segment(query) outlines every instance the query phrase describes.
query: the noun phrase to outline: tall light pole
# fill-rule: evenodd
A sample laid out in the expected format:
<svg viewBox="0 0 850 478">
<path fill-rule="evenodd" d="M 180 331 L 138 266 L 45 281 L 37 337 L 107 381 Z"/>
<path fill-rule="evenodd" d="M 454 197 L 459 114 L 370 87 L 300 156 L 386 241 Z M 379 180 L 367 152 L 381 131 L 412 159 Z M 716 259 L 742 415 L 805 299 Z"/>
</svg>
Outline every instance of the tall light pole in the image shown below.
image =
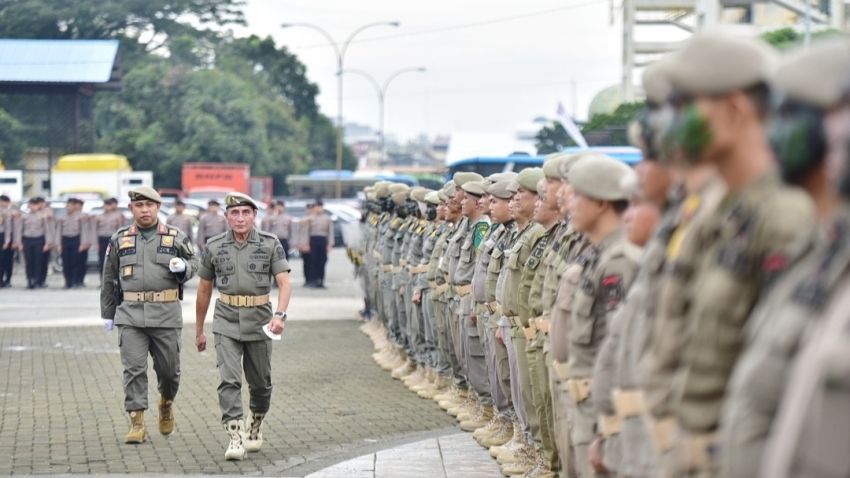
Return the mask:
<svg viewBox="0 0 850 478">
<path fill-rule="evenodd" d="M 350 44 L 356 35 L 369 28 L 380 26 L 388 26 L 397 27 L 401 24 L 395 20 L 388 22 L 374 22 L 363 25 L 355 30 L 342 42 L 338 42 L 324 29 L 315 24 L 299 22 L 295 23 L 285 23 L 281 25 L 282 28 L 297 27 L 302 27 L 309 28 L 318 32 L 326 38 L 334 49 L 337 60 L 337 127 L 336 150 L 336 198 L 342 197 L 341 184 L 341 178 L 343 146 L 343 68 L 345 55 Z"/>
<path fill-rule="evenodd" d="M 375 89 L 379 100 L 379 142 L 380 160 L 382 165 L 386 162 L 385 139 L 385 133 L 384 126 L 386 93 L 391 82 L 399 76 L 405 73 L 418 72 L 423 72 L 427 71 L 425 67 L 410 67 L 398 70 L 391 74 L 385 81 L 381 87 L 375 78 L 364 71 L 353 69 L 343 70 L 343 73 L 355 74 L 363 77 L 369 81 Z"/>
</svg>

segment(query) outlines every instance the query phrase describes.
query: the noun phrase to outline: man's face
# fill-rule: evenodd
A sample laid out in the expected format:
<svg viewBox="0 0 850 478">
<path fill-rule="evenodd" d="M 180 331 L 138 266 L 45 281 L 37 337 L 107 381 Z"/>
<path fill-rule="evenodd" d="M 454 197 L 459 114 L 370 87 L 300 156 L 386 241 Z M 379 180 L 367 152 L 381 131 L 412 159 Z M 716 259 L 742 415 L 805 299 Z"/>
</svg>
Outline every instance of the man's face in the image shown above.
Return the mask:
<svg viewBox="0 0 850 478">
<path fill-rule="evenodd" d="M 445 204 L 441 202 L 436 206 L 437 216 L 437 218 L 440 219 L 445 220 L 446 216 Z"/>
<path fill-rule="evenodd" d="M 520 187 L 514 197 L 516 217 L 521 217 L 531 219 L 533 215 L 536 201 L 538 200 L 538 196 L 536 193 L 521 187 Z"/>
<path fill-rule="evenodd" d="M 178 204 L 176 205 L 175 206 L 175 210 L 176 214 L 183 214 L 183 213 L 185 210 L 185 206 L 182 204 Z"/>
<path fill-rule="evenodd" d="M 478 209 L 479 199 L 478 197 L 471 194 L 464 193 L 463 198 L 461 202 L 461 210 L 462 214 L 466 217 L 470 217 L 475 214 Z"/>
<path fill-rule="evenodd" d="M 10 207 L 12 202 L 4 200 L 0 200 L 0 209 L 6 209 Z"/>
<path fill-rule="evenodd" d="M 561 180 L 547 177 L 542 180 L 546 183 L 544 188 L 545 194 L 544 194 L 548 207 L 551 209 L 558 209 L 558 192 L 561 186 Z"/>
<path fill-rule="evenodd" d="M 143 200 L 132 201 L 129 205 L 135 221 L 140 227 L 147 228 L 157 224 L 157 215 L 160 208 L 160 204 L 154 201 L 147 199 L 141 199 Z"/>
<path fill-rule="evenodd" d="M 642 247 L 648 242 L 660 220 L 660 211 L 656 205 L 652 202 L 640 199 L 636 199 L 631 202 L 629 208 L 624 212 L 623 219 L 628 241 Z"/>
<path fill-rule="evenodd" d="M 576 191 L 573 193 L 570 208 L 572 225 L 580 232 L 587 233 L 592 231 L 598 219 L 604 211 L 606 203 L 586 196 Z"/>
<path fill-rule="evenodd" d="M 281 204 L 277 204 L 279 205 L 276 208 L 276 210 L 278 214 L 282 214 L 285 213 L 286 209 L 285 205 Z"/>
<path fill-rule="evenodd" d="M 450 198 L 446 203 L 446 219 L 450 221 L 454 222 L 460 219 L 461 215 L 461 205 L 454 198 Z"/>
<path fill-rule="evenodd" d="M 492 220 L 498 223 L 505 223 L 510 221 L 513 217 L 511 209 L 512 199 L 504 199 L 492 197 L 490 203 L 490 215 Z"/>
<path fill-rule="evenodd" d="M 490 210 L 491 196 L 488 194 L 486 194 L 478 200 L 478 205 L 483 214 L 488 215 L 490 214 Z"/>
<path fill-rule="evenodd" d="M 560 213 L 563 218 L 570 218 L 570 209 L 573 193 L 574 191 L 571 185 L 567 181 L 562 181 L 557 194 L 557 202 Z"/>
<path fill-rule="evenodd" d="M 66 203 L 66 211 L 69 213 L 74 213 L 78 212 L 81 208 L 80 209 L 80 205 L 75 202 L 70 202 Z"/>
<path fill-rule="evenodd" d="M 105 212 L 114 212 L 117 208 L 117 204 L 113 203 L 109 202 L 111 203 L 105 203 L 104 208 Z"/>
<path fill-rule="evenodd" d="M 218 214 L 220 210 L 220 206 L 218 205 L 208 205 L 208 212 L 212 214 Z"/>
<path fill-rule="evenodd" d="M 246 234 L 253 228 L 256 215 L 256 211 L 250 206 L 235 206 L 227 208 L 226 212 L 226 218 L 230 229 L 237 234 Z"/>
</svg>

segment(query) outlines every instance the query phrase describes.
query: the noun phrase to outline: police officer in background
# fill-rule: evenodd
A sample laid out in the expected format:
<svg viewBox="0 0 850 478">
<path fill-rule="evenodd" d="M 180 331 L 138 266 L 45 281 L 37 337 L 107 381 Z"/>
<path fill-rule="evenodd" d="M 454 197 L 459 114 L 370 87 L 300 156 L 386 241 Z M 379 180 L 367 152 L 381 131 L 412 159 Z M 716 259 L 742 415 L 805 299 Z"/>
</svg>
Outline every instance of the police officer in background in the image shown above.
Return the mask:
<svg viewBox="0 0 850 478">
<path fill-rule="evenodd" d="M 66 215 L 57 219 L 55 232 L 57 253 L 61 255 L 66 289 L 79 287 L 83 287 L 86 270 L 87 254 L 92 242 L 89 224 L 90 218 L 82 212 L 83 201 L 76 198 L 69 198 L 66 205 Z"/>
<path fill-rule="evenodd" d="M 101 313 L 106 331 L 111 329 L 117 323 L 120 333 L 119 345 L 123 367 L 124 406 L 131 420 L 130 429 L 125 438 L 125 443 L 143 443 L 146 436 L 144 412 L 148 407 L 147 358 L 151 354 L 158 381 L 159 399 L 159 432 L 166 436 L 174 431 L 173 401 L 178 391 L 180 376 L 179 346 L 182 327 L 182 311 L 180 301 L 183 286 L 196 272 L 198 263 L 188 238 L 182 231 L 159 222 L 157 216 L 161 202 L 161 196 L 150 187 L 138 187 L 129 192 L 130 206 L 134 219 L 134 224 L 119 229 L 109 240 L 101 288 Z"/>
<path fill-rule="evenodd" d="M 305 234 L 308 238 L 309 260 L 305 267 L 309 268 L 310 272 L 307 286 L 324 289 L 325 270 L 328 254 L 334 246 L 334 225 L 332 220 L 325 211 L 321 200 L 317 200 L 313 205 L 309 215 L 305 219 L 302 225 Z"/>
<path fill-rule="evenodd" d="M 94 217 L 92 223 L 93 223 L 94 233 L 97 237 L 98 245 L 99 269 L 102 273 L 106 251 L 111 236 L 121 227 L 125 225 L 127 221 L 122 212 L 117 209 L 118 203 L 117 198 L 107 198 L 104 203 L 104 209 L 102 213 Z"/>
<path fill-rule="evenodd" d="M 43 199 L 37 197 L 29 200 L 28 204 L 30 209 L 28 213 L 22 216 L 20 220 L 16 222 L 15 233 L 15 247 L 24 254 L 28 289 L 45 287 L 47 262 L 45 262 L 53 240 L 53 230 L 50 215 L 44 211 L 46 204 Z"/>
<path fill-rule="evenodd" d="M 174 213 L 167 217 L 166 223 L 170 226 L 176 227 L 186 234 L 190 242 L 193 242 L 193 218 L 185 213 L 185 203 L 180 200 L 175 201 Z"/>
<path fill-rule="evenodd" d="M 276 201 L 271 209 L 261 223 L 261 230 L 269 232 L 277 236 L 283 248 L 287 261 L 290 245 L 290 237 L 292 237 L 292 218 L 286 212 L 285 203 L 282 201 Z"/>
<path fill-rule="evenodd" d="M 14 225 L 19 215 L 16 210 L 12 208 L 11 201 L 9 197 L 5 195 L 0 195 L 0 288 L 9 287 L 13 269 L 13 263 L 14 249 L 13 245 Z"/>
<path fill-rule="evenodd" d="M 198 231 L 198 239 L 197 243 L 199 248 L 202 253 L 206 250 L 206 241 L 210 238 L 226 231 L 227 225 L 227 221 L 220 213 L 220 204 L 215 200 L 208 201 L 208 210 L 203 214 L 199 220 Z"/>
<path fill-rule="evenodd" d="M 249 196 L 239 193 L 229 193 L 225 200 L 229 231 L 208 240 L 208 253 L 204 254 L 199 273 L 201 279 L 198 289 L 196 309 L 196 346 L 199 351 L 206 350 L 206 338 L 203 327 L 214 284 L 218 287 L 220 294 L 214 310 L 213 330 L 218 367 L 221 379 L 218 392 L 223 424 L 230 440 L 224 456 L 228 460 L 242 460 L 248 451 L 257 452 L 263 444 L 262 422 L 269 409 L 272 389 L 271 376 L 271 361 L 272 347 L 270 337 L 263 329 L 266 325 L 272 335 L 283 333 L 291 292 L 289 277 L 290 268 L 277 236 L 254 229 L 257 205 Z M 243 368 L 250 391 L 250 422 L 246 425 L 244 420 L 241 390 Z M 272 276 L 278 287 L 277 306 L 273 314 L 269 295 Z"/>
</svg>

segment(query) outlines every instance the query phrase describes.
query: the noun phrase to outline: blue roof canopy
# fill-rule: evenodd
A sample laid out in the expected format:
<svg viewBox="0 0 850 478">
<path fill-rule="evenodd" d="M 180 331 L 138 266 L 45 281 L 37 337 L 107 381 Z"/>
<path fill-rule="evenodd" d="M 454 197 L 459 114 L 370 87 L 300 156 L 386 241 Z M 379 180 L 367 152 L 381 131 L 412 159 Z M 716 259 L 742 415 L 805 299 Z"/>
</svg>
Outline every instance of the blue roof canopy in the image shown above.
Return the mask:
<svg viewBox="0 0 850 478">
<path fill-rule="evenodd" d="M 113 79 L 113 70 L 115 66 L 119 44 L 118 40 L 38 40 L 0 39 L 0 82 L 9 83 L 42 83 L 87 84 L 106 83 Z"/>
</svg>

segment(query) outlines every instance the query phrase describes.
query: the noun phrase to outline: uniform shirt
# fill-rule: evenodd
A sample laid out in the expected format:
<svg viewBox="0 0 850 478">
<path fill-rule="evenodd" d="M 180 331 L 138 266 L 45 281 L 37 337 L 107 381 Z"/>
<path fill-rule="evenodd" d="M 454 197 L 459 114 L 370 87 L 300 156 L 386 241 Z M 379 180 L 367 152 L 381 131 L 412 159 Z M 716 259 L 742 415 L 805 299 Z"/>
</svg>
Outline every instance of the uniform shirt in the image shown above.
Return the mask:
<svg viewBox="0 0 850 478">
<path fill-rule="evenodd" d="M 743 190 L 726 199 L 710 218 L 698 226 L 694 236 L 696 254 L 683 260 L 694 267 L 678 276 L 687 286 L 684 296 L 686 321 L 693 323 L 693 332 L 683 354 L 681 367 L 682 387 L 675 414 L 681 427 L 690 432 L 702 433 L 715 431 L 729 376 L 741 350 L 744 325 L 763 289 L 775 273 L 788 265 L 784 250 L 813 228 L 814 213 L 810 199 L 801 191 L 783 186 L 777 174 L 770 172 L 757 179 Z"/>
<path fill-rule="evenodd" d="M 199 242 L 205 242 L 210 238 L 226 231 L 228 226 L 226 219 L 222 214 L 214 214 L 207 212 L 200 217 L 198 229 Z"/>
<path fill-rule="evenodd" d="M 570 330 L 575 292 L 579 287 L 584 269 L 589 262 L 593 254 L 588 240 L 578 232 L 574 232 L 572 247 L 561 248 L 561 259 L 565 264 L 564 270 L 560 277 L 553 305 L 550 311 L 549 351 L 554 360 L 565 365 L 569 359 L 570 348 L 569 344 Z M 568 377 L 560 377 L 563 381 Z"/>
<path fill-rule="evenodd" d="M 462 217 L 449 240 L 447 246 L 445 255 L 441 260 L 441 270 L 446 275 L 448 283 L 451 285 L 456 285 L 455 276 L 456 270 L 460 259 L 461 247 L 467 234 L 469 233 L 469 222 L 467 217 Z"/>
<path fill-rule="evenodd" d="M 117 230 L 125 225 L 127 221 L 122 212 L 117 210 L 110 212 L 104 212 L 94 217 L 93 222 L 95 231 L 94 232 L 97 237 L 111 237 Z"/>
<path fill-rule="evenodd" d="M 619 228 L 609 234 L 597 245 L 591 246 L 592 257 L 582 273 L 581 281 L 573 299 L 572 312 L 569 328 L 569 363 L 570 378 L 590 378 L 599 348 L 606 335 L 609 321 L 627 292 L 636 274 L 640 251 L 626 240 L 623 229 Z"/>
<path fill-rule="evenodd" d="M 273 213 L 275 214 L 268 214 L 261 223 L 261 229 L 275 235 L 280 239 L 289 239 L 292 235 L 292 218 L 287 214 Z"/>
<path fill-rule="evenodd" d="M 554 233 L 558 224 L 556 222 L 551 228 L 545 229 L 538 236 L 531 246 L 531 251 L 523 266 L 523 270 L 521 278 L 519 296 L 519 314 L 521 322 L 528 328 L 529 319 L 534 318 L 542 314 L 541 288 L 542 278 L 545 273 L 544 259 L 550 247 Z"/>
<path fill-rule="evenodd" d="M 768 295 L 762 299 L 748 321 L 744 351 L 736 364 L 730 380 L 718 437 L 721 453 L 721 476 L 733 478 L 758 475 L 761 456 L 779 406 L 784 386 L 807 329 L 814 326 L 821 313 L 826 298 L 850 263 L 850 208 L 846 205 L 824 227 L 817 230 L 788 253 L 793 265 L 771 288 Z"/>
<path fill-rule="evenodd" d="M 530 255 L 533 243 L 546 231 L 542 225 L 531 223 L 519 232 L 506 260 L 504 275 L 502 309 L 505 316 L 509 317 L 518 316 L 520 308 L 520 299 L 519 292 L 521 284 L 523 266 Z M 522 332 L 517 329 L 513 332 L 518 338 Z"/>
<path fill-rule="evenodd" d="M 271 278 L 280 273 L 287 273 L 291 270 L 284 253 L 282 245 L 277 237 L 269 233 L 252 229 L 245 243 L 236 242 L 232 230 L 208 239 L 206 252 L 203 256 L 198 274 L 203 279 L 213 281 L 219 292 L 231 295 L 261 296 L 269 294 L 271 287 Z M 236 340 L 247 341 L 269 340 L 261 328 L 272 319 L 272 307 L 271 302 L 255 307 L 237 307 L 223 303 L 219 299 L 215 305 L 214 311 L 213 332 Z"/>
<path fill-rule="evenodd" d="M 0 209 L 0 234 L 5 234 L 5 242 L 10 242 L 12 233 L 12 210 L 10 207 Z"/>
<path fill-rule="evenodd" d="M 16 221 L 15 234 L 15 242 L 20 243 L 23 238 L 31 238 L 44 237 L 46 244 L 54 244 L 52 221 L 53 222 L 52 216 L 45 210 L 34 213 L 32 212 L 23 215 Z"/>
<path fill-rule="evenodd" d="M 466 285 L 471 284 L 474 275 L 476 263 L 478 258 L 478 249 L 490 226 L 490 222 L 488 216 L 480 216 L 470 228 L 459 250 L 458 262 L 454 277 L 455 281 L 455 285 Z"/>
<path fill-rule="evenodd" d="M 153 234 L 144 234 L 136 224 L 121 228 L 111 237 L 106 251 L 101 293 L 101 317 L 115 320 L 115 324 L 137 327 L 151 327 L 182 328 L 182 308 L 179 301 L 163 302 L 138 302 L 124 301 L 118 306 L 113 295 L 116 291 L 114 281 L 118 281 L 123 292 L 154 292 L 175 289 L 192 278 L 198 268 L 198 262 L 187 237 L 181 230 L 158 223 Z M 169 271 L 169 262 L 175 257 L 180 257 L 187 263 L 185 272 L 176 274 Z"/>
<path fill-rule="evenodd" d="M 482 304 L 490 302 L 487 296 L 487 282 L 488 270 L 492 253 L 500 239 L 505 233 L 507 229 L 504 224 L 495 224 L 490 227 L 487 235 L 481 245 L 478 260 L 476 264 L 472 282 L 473 289 L 472 291 L 475 302 Z"/>
<path fill-rule="evenodd" d="M 186 234 L 190 241 L 190 243 L 193 239 L 192 225 L 193 225 L 192 217 L 184 213 L 179 214 L 175 213 L 167 217 L 166 223 L 170 226 L 176 227 Z"/>
<path fill-rule="evenodd" d="M 326 213 L 322 212 L 321 214 L 314 214 L 305 219 L 305 230 L 308 237 L 312 237 L 316 236 L 321 237 L 327 237 L 329 247 L 334 247 L 334 241 L 335 237 L 333 220 Z"/>
<path fill-rule="evenodd" d="M 77 212 L 60 217 L 55 220 L 55 236 L 58 242 L 63 237 L 79 237 L 82 245 L 91 245 L 91 237 L 90 219 L 88 215 L 78 211 Z"/>
</svg>

